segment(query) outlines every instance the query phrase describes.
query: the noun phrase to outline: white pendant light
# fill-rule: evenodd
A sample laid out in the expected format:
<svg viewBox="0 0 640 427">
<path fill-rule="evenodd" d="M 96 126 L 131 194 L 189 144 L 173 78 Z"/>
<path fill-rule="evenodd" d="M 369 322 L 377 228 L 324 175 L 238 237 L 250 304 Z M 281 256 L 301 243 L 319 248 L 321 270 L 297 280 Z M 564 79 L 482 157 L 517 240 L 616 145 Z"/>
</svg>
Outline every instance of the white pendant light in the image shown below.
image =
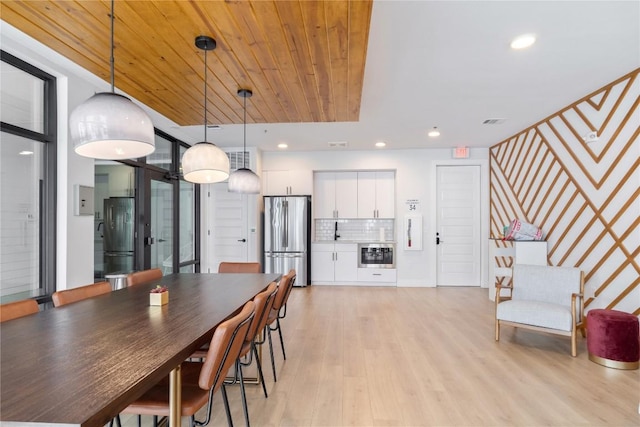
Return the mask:
<svg viewBox="0 0 640 427">
<path fill-rule="evenodd" d="M 140 158 L 152 153 L 155 149 L 155 139 L 154 128 L 151 120 L 144 110 L 132 102 L 129 98 L 115 93 L 114 72 L 114 0 L 111 0 L 111 55 L 110 59 L 111 75 L 111 92 L 97 93 L 73 110 L 69 118 L 70 137 L 76 153 L 82 156 L 98 159 L 118 160 Z"/>
<path fill-rule="evenodd" d="M 236 170 L 230 175 L 228 183 L 228 190 L 232 192 L 252 194 L 256 194 L 260 192 L 261 184 L 260 178 L 250 169 L 246 167 L 246 103 L 247 98 L 252 97 L 252 91 L 247 89 L 238 89 L 238 95 L 244 98 L 244 117 L 243 121 L 244 125 L 243 160 L 243 167 Z"/>
<path fill-rule="evenodd" d="M 220 182 L 226 180 L 229 176 L 230 165 L 228 156 L 225 152 L 215 145 L 207 141 L 207 51 L 215 49 L 216 43 L 214 39 L 208 36 L 198 36 L 195 40 L 195 45 L 200 49 L 204 50 L 204 63 L 205 67 L 204 78 L 204 141 L 196 144 L 187 149 L 183 155 L 181 162 L 182 166 L 182 171 L 184 179 L 193 183 L 204 184 Z"/>
</svg>

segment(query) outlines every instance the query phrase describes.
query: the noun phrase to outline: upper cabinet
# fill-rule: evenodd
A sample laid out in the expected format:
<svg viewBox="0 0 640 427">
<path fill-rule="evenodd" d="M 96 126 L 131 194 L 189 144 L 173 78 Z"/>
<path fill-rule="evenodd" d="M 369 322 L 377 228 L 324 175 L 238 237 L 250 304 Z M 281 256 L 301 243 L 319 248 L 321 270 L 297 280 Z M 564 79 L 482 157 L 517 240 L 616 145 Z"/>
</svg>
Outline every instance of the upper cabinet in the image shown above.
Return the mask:
<svg viewBox="0 0 640 427">
<path fill-rule="evenodd" d="M 313 190 L 313 175 L 311 170 L 268 170 L 263 172 L 262 178 L 263 190 L 263 195 L 270 195 L 274 196 L 281 195 L 311 195 Z"/>
<path fill-rule="evenodd" d="M 393 219 L 395 216 L 395 175 L 393 171 L 368 171 L 366 172 L 357 172 L 357 179 L 358 183 L 357 192 L 358 218 L 386 218 Z"/>
<path fill-rule="evenodd" d="M 395 218 L 395 173 L 391 171 L 369 171 L 365 172 L 315 172 L 314 177 L 314 218 L 372 218 L 391 219 Z"/>
<path fill-rule="evenodd" d="M 357 204 L 357 172 L 316 172 L 314 178 L 314 218 L 357 218 L 358 209 Z"/>
</svg>

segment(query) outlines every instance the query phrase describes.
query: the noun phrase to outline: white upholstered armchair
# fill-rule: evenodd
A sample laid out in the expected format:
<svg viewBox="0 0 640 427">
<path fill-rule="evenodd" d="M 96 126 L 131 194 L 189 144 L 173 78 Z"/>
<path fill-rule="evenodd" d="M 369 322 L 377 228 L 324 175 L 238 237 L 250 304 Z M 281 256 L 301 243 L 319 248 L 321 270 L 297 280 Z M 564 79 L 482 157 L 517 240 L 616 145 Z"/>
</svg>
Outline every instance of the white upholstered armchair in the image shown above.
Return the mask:
<svg viewBox="0 0 640 427">
<path fill-rule="evenodd" d="M 574 358 L 577 354 L 577 328 L 584 336 L 583 309 L 584 278 L 582 271 L 576 268 L 514 264 L 512 286 L 496 285 L 495 314 L 495 340 L 499 341 L 501 325 L 506 325 L 563 335 L 571 337 L 571 353 Z M 500 295 L 501 289 L 509 289 L 511 295 L 507 296 Z"/>
</svg>

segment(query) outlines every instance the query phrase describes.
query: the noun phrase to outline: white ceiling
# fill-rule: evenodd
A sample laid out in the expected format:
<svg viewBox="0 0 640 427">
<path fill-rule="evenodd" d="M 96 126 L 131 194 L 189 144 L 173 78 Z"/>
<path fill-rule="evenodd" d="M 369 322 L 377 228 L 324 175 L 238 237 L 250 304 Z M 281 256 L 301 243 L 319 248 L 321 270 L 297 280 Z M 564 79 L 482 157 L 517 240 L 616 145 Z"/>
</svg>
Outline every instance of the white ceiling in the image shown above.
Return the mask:
<svg viewBox="0 0 640 427">
<path fill-rule="evenodd" d="M 373 6 L 360 120 L 356 123 L 285 124 L 247 126 L 247 145 L 258 145 L 265 151 L 275 150 L 278 142 L 287 142 L 290 150 L 326 150 L 330 141 L 347 141 L 349 149 L 371 149 L 376 141 L 385 141 L 388 149 L 426 147 L 450 147 L 455 146 L 488 147 L 505 139 L 640 66 L 640 1 L 381 1 L 377 0 Z M 221 146 L 236 145 L 242 141 L 242 126 L 228 126 L 221 130 L 209 133 L 211 140 Z M 510 39 L 524 33 L 537 34 L 537 43 L 527 50 L 515 51 L 509 48 Z M 507 118 L 501 125 L 483 125 L 482 121 L 489 118 Z M 435 139 L 425 135 L 432 126 L 440 128 L 441 136 Z M 202 139 L 202 127 L 186 129 L 198 140 Z"/>
<path fill-rule="evenodd" d="M 640 1 L 412 1 L 376 0 L 373 7 L 360 118 L 359 122 L 341 123 L 247 124 L 247 146 L 256 146 L 265 151 L 277 150 L 277 143 L 286 142 L 291 150 L 328 150 L 328 142 L 348 141 L 348 149 L 373 149 L 374 142 L 385 141 L 388 149 L 453 147 L 457 146 L 488 147 L 509 137 L 640 66 Z M 203 126 L 177 127 L 166 119 L 154 115 L 154 124 L 168 133 L 191 143 L 202 141 Z M 209 140 L 223 147 L 242 146 L 242 125 L 228 125 L 219 130 L 208 131 Z M 535 33 L 538 41 L 529 49 L 518 51 L 510 50 L 509 43 L 514 37 L 524 33 Z M 497 125 L 483 125 L 482 121 L 490 118 L 505 118 L 505 123 Z M 427 131 L 436 125 L 442 134 L 437 138 L 426 137 Z"/>
</svg>

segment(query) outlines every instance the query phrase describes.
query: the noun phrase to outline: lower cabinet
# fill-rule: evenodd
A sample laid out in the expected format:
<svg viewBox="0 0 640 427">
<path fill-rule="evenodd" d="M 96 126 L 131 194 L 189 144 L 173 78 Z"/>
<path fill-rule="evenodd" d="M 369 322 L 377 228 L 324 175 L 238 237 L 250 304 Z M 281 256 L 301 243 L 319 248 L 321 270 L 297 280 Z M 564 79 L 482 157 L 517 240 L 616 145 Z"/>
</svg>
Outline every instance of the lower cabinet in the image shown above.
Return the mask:
<svg viewBox="0 0 640 427">
<path fill-rule="evenodd" d="M 357 275 L 359 282 L 380 283 L 395 283 L 397 279 L 396 269 L 388 269 L 366 268 L 358 268 Z"/>
<path fill-rule="evenodd" d="M 358 252 L 356 243 L 329 243 L 319 242 L 311 244 L 311 278 L 312 284 L 353 285 L 388 286 L 394 286 L 397 280 L 396 269 L 372 268 L 358 268 Z"/>
<path fill-rule="evenodd" d="M 312 283 L 320 284 L 325 283 L 334 283 L 339 284 L 345 282 L 356 282 L 358 278 L 357 244 L 353 243 L 312 243 L 311 248 L 311 277 Z"/>
</svg>

